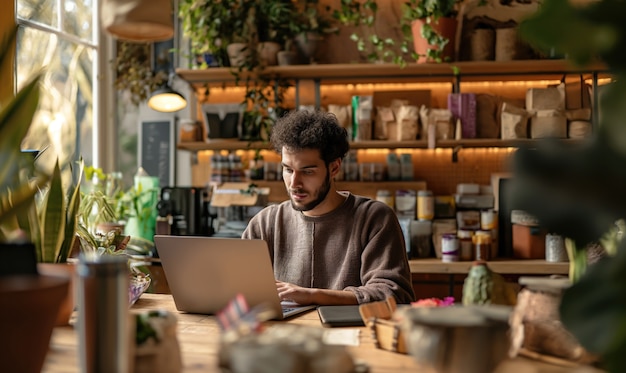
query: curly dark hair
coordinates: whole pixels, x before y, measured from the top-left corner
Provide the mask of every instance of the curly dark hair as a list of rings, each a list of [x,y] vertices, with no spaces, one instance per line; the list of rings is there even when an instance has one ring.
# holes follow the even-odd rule
[[[335,115],[331,113],[327,113],[320,111],[299,110],[290,112],[278,119],[272,129],[270,140],[272,147],[280,154],[283,147],[296,151],[306,149],[319,149],[321,157],[327,165],[331,162],[339,158],[343,159],[349,150],[349,146],[348,137],[346,129],[340,126]]]

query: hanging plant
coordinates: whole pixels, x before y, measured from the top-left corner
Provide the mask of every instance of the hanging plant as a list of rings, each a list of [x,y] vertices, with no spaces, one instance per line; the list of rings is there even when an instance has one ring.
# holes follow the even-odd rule
[[[114,87],[119,91],[127,91],[130,95],[130,99],[133,104],[138,105],[146,100],[150,94],[167,81],[168,75],[166,71],[153,71],[151,60],[152,45],[148,43],[134,43],[121,41],[117,43],[117,55],[114,61],[115,75]]]

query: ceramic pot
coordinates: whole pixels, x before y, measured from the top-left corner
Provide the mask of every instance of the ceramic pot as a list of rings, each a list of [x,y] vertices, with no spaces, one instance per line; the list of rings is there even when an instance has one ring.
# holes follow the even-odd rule
[[[38,275],[13,275],[0,278],[0,344],[0,360],[2,364],[2,371],[28,373],[41,372],[49,347],[49,343],[62,300],[67,295],[69,286],[69,279],[57,276]]]
[[[250,50],[248,49],[248,45],[244,43],[232,43],[227,46],[227,52],[230,64],[230,66],[237,67],[241,66],[245,64],[246,60],[250,54]]]
[[[453,62],[454,58],[456,34],[458,21],[454,18],[446,18],[442,17],[437,20],[432,20],[430,24],[434,30],[440,35],[448,39],[448,43],[445,45],[441,55],[443,61],[449,60]],[[440,47],[431,45],[428,42],[421,34],[423,25],[425,24],[425,20],[419,19],[413,21],[411,25],[415,52],[420,55],[416,63],[435,62],[428,59],[425,56],[428,50],[432,49],[436,50]]]
[[[412,307],[403,312],[402,329],[405,334],[408,353],[422,366],[430,368],[430,371],[441,373],[476,373],[493,372],[497,365],[507,357],[509,343],[508,332],[508,318],[512,307],[503,306],[483,305],[484,306],[420,307]]]
[[[264,64],[268,66],[274,66],[278,64],[277,59],[277,54],[281,48],[280,44],[275,42],[262,42],[258,44],[257,50],[260,61]]]
[[[61,302],[55,323],[55,326],[65,326],[70,324],[71,317],[76,305],[75,287],[77,282],[76,265],[72,263],[38,263],[37,268],[40,274],[50,276],[55,276],[67,279],[69,281],[68,292]]]
[[[301,33],[295,37],[296,46],[299,53],[303,58],[305,63],[316,63],[316,54],[323,39],[321,35],[314,33],[308,32],[310,33]]]
[[[298,56],[297,52],[291,51],[280,51],[277,53],[277,57],[278,65],[283,66],[290,65],[294,65],[298,63]]]

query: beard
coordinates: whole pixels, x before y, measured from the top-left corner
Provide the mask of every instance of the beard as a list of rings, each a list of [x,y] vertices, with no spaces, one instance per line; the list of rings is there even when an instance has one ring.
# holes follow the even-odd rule
[[[320,188],[317,189],[314,195],[315,199],[307,204],[301,205],[294,202],[293,198],[290,198],[292,207],[294,210],[303,212],[304,211],[310,211],[316,207],[325,199],[328,194],[330,190],[330,173],[328,170],[324,181]],[[291,193],[298,193],[302,191],[302,189],[297,189],[291,190],[287,189],[288,193],[291,197]]]

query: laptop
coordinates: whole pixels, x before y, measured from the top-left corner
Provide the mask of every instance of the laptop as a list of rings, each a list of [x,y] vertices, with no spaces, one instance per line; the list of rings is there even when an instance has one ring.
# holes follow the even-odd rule
[[[277,291],[267,243],[261,239],[222,238],[199,236],[154,235],[154,242],[177,310],[184,312],[202,314],[215,314],[226,306],[238,294],[243,294],[250,308],[264,303],[274,311],[277,319],[288,318],[315,308],[315,305],[302,306],[280,301]]]

